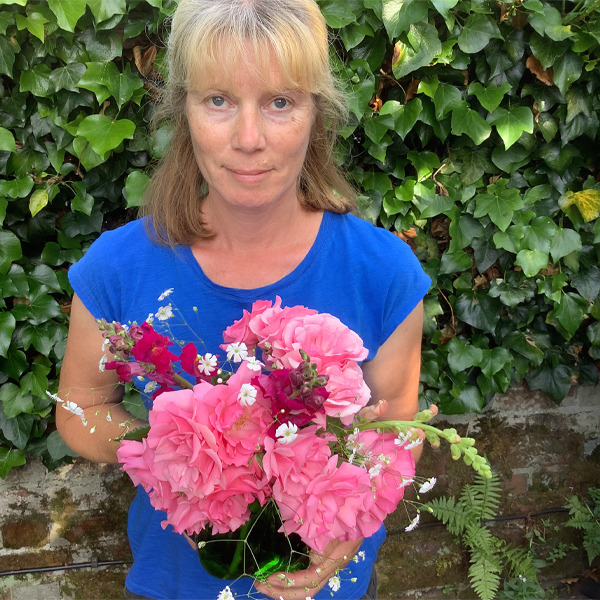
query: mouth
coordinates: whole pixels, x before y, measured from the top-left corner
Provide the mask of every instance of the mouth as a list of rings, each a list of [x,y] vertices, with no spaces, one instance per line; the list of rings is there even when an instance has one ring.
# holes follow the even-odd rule
[[[229,168],[228,170],[232,175],[236,179],[243,182],[255,182],[260,181],[266,177],[270,173],[270,169],[233,169]]]

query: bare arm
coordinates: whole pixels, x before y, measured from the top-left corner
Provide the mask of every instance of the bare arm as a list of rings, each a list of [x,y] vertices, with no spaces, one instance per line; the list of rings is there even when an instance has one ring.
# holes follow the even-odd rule
[[[418,411],[418,393],[421,359],[421,344],[423,320],[423,302],[421,301],[413,310],[379,349],[375,357],[370,361],[363,363],[363,372],[365,380],[371,389],[373,402],[377,402],[383,399],[387,400],[387,410],[375,414],[376,418],[383,420],[411,420]],[[420,457],[422,446],[418,446],[412,450],[416,460]]]
[[[132,422],[132,416],[120,406],[123,394],[123,386],[119,384],[115,370],[100,372],[99,367],[101,359],[105,353],[102,349],[104,339],[94,318],[78,297],[74,295],[72,305],[70,323],[66,351],[61,371],[58,395],[64,402],[73,402],[83,410],[87,425],[83,425],[81,417],[67,410],[59,403],[56,409],[56,420],[59,433],[69,447],[85,458],[99,462],[117,462],[116,453],[119,443],[110,440],[123,434],[125,430],[120,424],[126,422],[133,428],[145,423],[139,419]],[[93,427],[97,428],[91,433]]]

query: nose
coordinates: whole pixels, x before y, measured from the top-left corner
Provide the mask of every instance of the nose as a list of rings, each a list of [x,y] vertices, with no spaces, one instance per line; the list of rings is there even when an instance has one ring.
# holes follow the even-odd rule
[[[235,129],[232,142],[234,147],[248,153],[264,148],[265,144],[265,135],[263,117],[259,108],[247,106],[244,106],[239,109],[238,117],[235,124]]]

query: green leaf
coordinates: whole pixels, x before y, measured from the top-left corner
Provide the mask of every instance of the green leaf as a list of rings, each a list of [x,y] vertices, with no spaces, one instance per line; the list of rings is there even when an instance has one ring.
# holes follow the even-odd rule
[[[29,204],[29,208],[32,218],[49,203],[48,189],[38,189],[31,195]]]
[[[396,101],[387,101],[382,107],[380,111],[380,117],[390,115],[393,119],[393,128],[403,140],[409,131],[411,131],[417,121],[422,110],[422,103],[420,99],[416,98],[403,105]]]
[[[473,366],[478,366],[483,359],[483,350],[470,344],[467,344],[458,338],[453,337],[447,345],[448,349],[448,364],[451,370],[455,373],[462,372]]]
[[[435,76],[426,78],[420,81],[418,87],[418,93],[422,93],[429,97],[433,99],[438,87],[440,83],[438,78],[439,77]]]
[[[520,354],[537,366],[538,366],[542,363],[544,356],[544,352],[539,348],[537,346],[533,340],[520,331],[514,331],[506,336],[503,341],[503,346]]]
[[[467,385],[462,388],[458,396],[449,402],[441,402],[441,412],[448,415],[455,414],[464,414],[470,412],[480,413],[486,401],[477,387]]]
[[[22,413],[9,420],[4,413],[3,406],[0,402],[0,429],[8,441],[13,443],[18,449],[22,450],[26,447],[31,435],[34,422],[36,419],[33,415]]]
[[[87,0],[87,4],[90,8],[94,16],[96,23],[104,21],[112,17],[117,14],[126,14],[127,12],[126,0]]]
[[[11,342],[12,335],[16,325],[16,321],[13,315],[9,312],[2,311],[0,314],[0,356],[7,357],[8,350]]]
[[[480,51],[489,43],[492,38],[498,38],[503,39],[495,22],[489,17],[483,14],[471,14],[467,19],[463,28],[458,37],[458,45],[461,50],[469,55]]]
[[[0,274],[7,274],[13,261],[20,259],[22,256],[21,244],[18,238],[11,231],[0,231]]]
[[[31,70],[22,71],[19,79],[20,89],[21,92],[31,92],[33,95],[41,97],[50,97],[54,92],[54,86],[50,79],[51,70],[48,66],[42,63],[34,66]]]
[[[520,145],[514,145],[507,149],[499,145],[497,145],[492,152],[492,162],[501,170],[507,173],[512,174],[530,161],[531,151]]]
[[[0,401],[3,406],[4,412],[7,418],[11,419],[22,413],[31,414],[34,408],[33,400],[30,394],[23,395],[19,387],[12,383],[7,383],[0,387]]]
[[[78,454],[71,450],[62,439],[58,431],[54,430],[47,438],[47,448],[49,453],[53,460],[58,461],[67,456],[74,457],[78,456]]]
[[[508,284],[507,282],[501,279],[496,279],[491,281],[490,286],[489,295],[494,298],[499,298],[503,304],[510,307],[514,307],[528,300],[532,299],[535,294],[535,286],[528,283],[527,280],[516,286]]]
[[[517,107],[508,111],[502,108],[496,109],[491,117],[490,122],[495,125],[503,141],[506,149],[510,148],[521,136],[524,131],[528,133],[533,133],[533,115],[531,111],[528,107]]]
[[[433,97],[436,115],[437,120],[442,119],[451,111],[462,106],[462,94],[455,86],[446,84],[440,84],[437,88]]]
[[[127,177],[125,184],[125,195],[127,202],[127,208],[136,206],[140,206],[146,189],[150,180],[148,176],[140,171],[137,170],[130,173]]]
[[[47,398],[46,391],[48,388],[48,381],[47,376],[50,371],[50,368],[40,363],[35,363],[31,365],[31,370],[22,377],[19,383],[20,383],[21,392],[29,392],[35,396],[42,398]],[[24,410],[21,412],[32,412],[28,410]],[[0,388],[0,395],[2,390]]]
[[[33,288],[31,281],[41,284],[49,291],[60,293],[62,290],[58,282],[56,272],[47,265],[39,264],[26,276],[30,283],[30,287]]]
[[[423,152],[409,151],[407,157],[417,171],[417,180],[422,181],[432,175],[440,166],[440,161],[437,155],[432,152],[427,151]]]
[[[436,10],[442,15],[444,19],[447,19],[449,15],[449,11],[457,4],[459,0],[431,0]]]
[[[569,47],[569,42],[558,43],[538,34],[537,32],[532,32],[529,42],[531,50],[533,54],[540,62],[544,70],[545,70],[552,66],[560,56],[564,54]]]
[[[122,40],[118,31],[114,30],[104,31],[97,31],[92,27],[88,27],[84,33],[80,36],[78,41],[82,43],[91,61],[95,62],[112,61],[114,58],[122,56]]]
[[[74,153],[81,162],[84,168],[88,171],[96,167],[105,162],[104,158],[100,156],[92,149],[91,145],[85,137],[78,137],[73,140],[73,147]]]
[[[464,291],[458,298],[455,305],[455,312],[457,317],[462,321],[476,328],[493,334],[500,315],[501,304],[495,299],[491,298],[486,294],[473,291]]]
[[[0,151],[15,152],[15,140],[11,131],[0,126]]]
[[[132,97],[135,91],[143,87],[143,83],[141,79],[132,73],[130,63],[127,63],[123,73],[117,73],[116,78],[113,73],[108,74],[105,84],[112,95],[115,99],[119,108]],[[114,66],[114,63],[107,63],[110,64]]]
[[[50,80],[54,87],[54,91],[57,92],[63,89],[74,92],[78,91],[76,87],[86,71],[86,67],[84,64],[76,62],[54,70],[50,74]]]
[[[563,95],[572,84],[580,78],[582,72],[583,60],[579,55],[571,51],[568,51],[556,61],[553,67],[553,71],[554,75],[553,79],[554,83]]]
[[[470,269],[473,265],[473,260],[471,256],[462,250],[459,250],[451,253],[447,251],[442,256],[439,274],[444,274],[460,272]]]
[[[45,31],[44,28],[44,24],[49,22],[43,14],[39,12],[32,12],[26,17],[20,14],[16,14],[16,22],[18,30],[26,29],[34,36],[38,38],[43,44]]]
[[[128,432],[116,439],[120,440],[127,440],[140,441],[146,438],[148,434],[150,429],[150,425],[144,425]]]
[[[4,447],[0,447],[0,478],[5,478],[13,467],[21,466],[26,464],[26,459],[23,451]]]
[[[133,135],[135,131],[135,125],[132,121],[125,119],[114,121],[103,115],[92,115],[87,117],[80,123],[77,131],[77,135],[86,138],[89,142],[93,150],[100,156],[104,156],[106,153],[115,148],[125,139],[133,139]]]
[[[19,50],[18,44],[13,45],[6,37],[0,35],[0,72],[5,74],[12,79],[13,75],[13,67],[15,59],[15,52]]]
[[[88,62],[86,70],[77,83],[76,87],[87,89],[93,92],[96,96],[98,104],[102,104],[111,94],[108,88],[108,83],[110,79],[115,80],[119,78],[119,72],[115,64],[111,62]]]
[[[589,307],[587,302],[577,294],[569,292],[562,295],[560,305],[549,314],[556,318],[565,329],[572,335],[577,331]]]
[[[85,12],[87,3],[86,0],[48,0],[48,6],[56,16],[58,24],[60,28],[70,32],[75,32],[75,27],[79,19]]]
[[[512,362],[510,353],[504,347],[497,347],[489,350],[484,348],[483,352],[483,358],[479,365],[485,377],[490,378],[503,369]]]
[[[493,84],[491,84],[485,88],[478,82],[474,82],[468,86],[468,93],[475,95],[480,103],[488,112],[492,113],[500,104],[506,93],[511,89],[511,85],[505,80],[499,87]]]
[[[477,146],[481,144],[491,135],[491,126],[475,111],[469,108],[465,101],[462,106],[452,111],[451,125],[452,133],[455,135],[467,134]]]
[[[359,206],[359,216],[375,225],[381,211],[383,200],[381,193],[377,190],[371,189],[366,192],[367,195],[359,195],[357,199]]]
[[[532,277],[538,274],[540,270],[548,266],[549,258],[547,253],[530,250],[522,250],[519,251],[515,260],[515,264],[521,266],[525,275],[528,277]]]
[[[489,216],[493,223],[495,223],[501,231],[505,231],[512,220],[514,212],[522,208],[523,204],[519,191],[513,188],[510,188],[500,193],[500,195],[486,193],[480,194],[476,197],[476,208],[474,214],[474,218],[479,218],[485,215]]]
[[[572,277],[572,285],[587,301],[592,302],[594,301],[600,292],[600,270],[597,266],[593,265],[590,269],[581,271]]]
[[[72,184],[75,192],[75,196],[71,201],[71,205],[72,209],[83,213],[90,217],[94,206],[94,197],[86,192],[86,186],[84,182],[75,182]]]
[[[394,40],[402,33],[408,30],[409,26],[414,23],[427,20],[429,5],[427,1],[419,0],[383,0],[382,11],[382,20],[386,29],[390,41]]]
[[[542,10],[536,10],[528,16],[528,20],[531,25],[540,36],[542,36],[546,33],[546,29],[551,26],[559,27],[562,26],[562,18],[559,11],[548,3],[544,2]]]
[[[530,226],[525,228],[525,233],[523,242],[523,246],[531,250],[537,250],[546,254],[550,251],[551,241],[559,227],[548,217],[543,216],[535,219]]]
[[[423,66],[427,65],[441,52],[442,47],[438,34],[437,29],[425,21],[410,25],[408,36],[409,46],[399,41],[395,47],[395,53],[396,59],[392,66],[394,75],[398,80]]]
[[[559,228],[553,237],[550,251],[552,258],[555,263],[562,258],[573,252],[581,250],[582,246],[580,235],[575,231],[571,229]]]
[[[565,212],[572,204],[576,205],[585,222],[589,222],[600,217],[600,190],[591,188],[577,192],[567,191],[559,200],[559,207]]]

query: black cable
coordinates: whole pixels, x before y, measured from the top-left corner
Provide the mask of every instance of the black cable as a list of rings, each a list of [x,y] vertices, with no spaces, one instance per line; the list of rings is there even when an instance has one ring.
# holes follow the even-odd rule
[[[96,568],[104,566],[125,565],[130,564],[134,561],[98,561],[97,557],[93,557],[90,563],[77,563],[66,565],[60,565],[51,567],[35,568],[0,572],[0,577],[20,575],[82,568]],[[512,520],[529,519],[547,514],[560,513],[568,513],[570,509],[562,508],[550,508],[531,513],[520,515],[502,515],[490,520],[484,521],[484,523],[491,523]],[[420,524],[418,528],[419,529],[443,526],[445,525],[440,521],[430,523]],[[387,532],[388,536],[396,535],[405,533],[405,529],[397,529]]]

